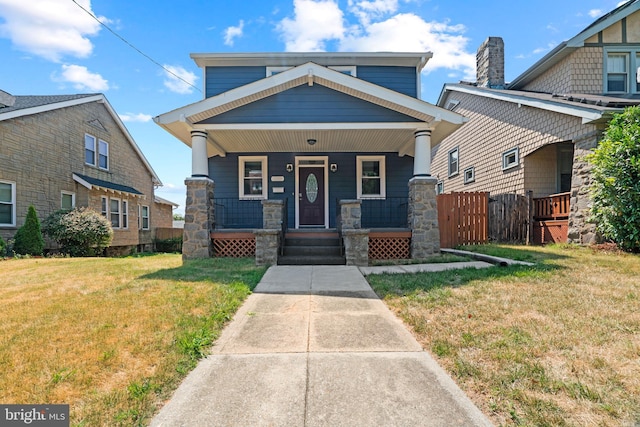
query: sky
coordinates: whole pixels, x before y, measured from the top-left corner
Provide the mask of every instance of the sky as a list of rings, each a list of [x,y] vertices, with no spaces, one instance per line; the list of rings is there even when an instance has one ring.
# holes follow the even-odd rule
[[[232,0],[224,1],[176,0],[0,0],[0,89],[15,95],[52,95],[103,92],[164,184],[155,194],[180,205],[175,212],[184,214],[185,194],[184,179],[191,174],[191,150],[154,123],[153,117],[202,99],[202,72],[190,58],[189,53],[261,52],[358,51],[432,52],[433,56],[423,71],[421,96],[426,102],[436,103],[443,84],[475,80],[475,51],[488,36],[501,36],[505,44],[505,79],[511,81],[560,43],[573,37],[596,19],[622,3],[618,0],[497,0],[488,3],[475,0]]]

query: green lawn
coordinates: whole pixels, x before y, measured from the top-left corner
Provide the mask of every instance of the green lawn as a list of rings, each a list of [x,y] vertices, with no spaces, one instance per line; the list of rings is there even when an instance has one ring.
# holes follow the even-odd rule
[[[213,259],[183,262],[180,255],[159,255],[119,258],[53,258],[0,260],[0,310],[3,314],[0,326],[0,403],[70,403],[72,426],[118,426],[146,425],[150,417],[162,404],[207,350],[264,273],[265,269],[255,267],[253,259]]]
[[[425,274],[368,276],[371,285],[397,315],[407,323],[421,342],[495,424],[536,426],[589,425],[614,426],[640,424],[640,256],[572,246],[525,247],[492,245],[467,249],[537,263],[534,267],[519,266],[461,270]]]

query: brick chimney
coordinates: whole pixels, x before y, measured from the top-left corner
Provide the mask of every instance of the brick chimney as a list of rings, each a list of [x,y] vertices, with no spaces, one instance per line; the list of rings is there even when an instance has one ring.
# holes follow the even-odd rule
[[[498,89],[505,89],[504,68],[504,43],[502,37],[488,37],[477,50],[476,60],[477,86]]]

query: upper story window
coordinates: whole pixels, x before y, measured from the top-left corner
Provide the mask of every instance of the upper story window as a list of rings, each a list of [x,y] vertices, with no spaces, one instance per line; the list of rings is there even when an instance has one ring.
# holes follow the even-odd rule
[[[329,66],[327,68],[355,77],[357,76],[356,71],[356,66]],[[271,76],[282,72],[290,69],[295,67],[285,66],[281,66],[277,67],[266,67],[266,78]]]
[[[640,93],[640,47],[635,49],[625,48],[606,48],[605,58],[603,83],[605,93],[618,94]]]
[[[359,199],[372,198],[386,198],[386,193],[385,156],[357,156],[357,196]]]
[[[267,180],[267,156],[239,156],[239,197],[245,199],[259,199],[266,198],[268,185]]]
[[[458,174],[459,172],[459,151],[458,147],[455,148],[449,151],[448,156],[448,176],[450,177]]]
[[[505,170],[515,167],[519,164],[519,151],[518,146],[507,151],[502,154],[502,169]]]
[[[16,185],[14,182],[0,181],[0,227],[14,227],[16,224]]]
[[[95,137],[85,133],[85,163],[92,166],[96,166],[102,169],[109,170],[109,144],[103,140],[99,140]]]

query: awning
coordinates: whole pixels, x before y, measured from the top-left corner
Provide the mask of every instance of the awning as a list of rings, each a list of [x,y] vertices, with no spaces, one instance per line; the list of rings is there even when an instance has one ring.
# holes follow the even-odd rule
[[[132,187],[119,184],[83,175],[75,173],[73,173],[73,180],[90,190],[101,190],[118,194],[126,194],[131,196],[144,198],[145,196],[143,193]]]

